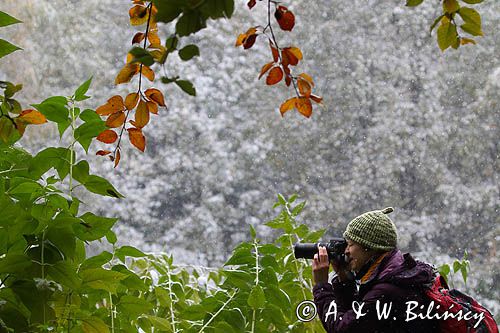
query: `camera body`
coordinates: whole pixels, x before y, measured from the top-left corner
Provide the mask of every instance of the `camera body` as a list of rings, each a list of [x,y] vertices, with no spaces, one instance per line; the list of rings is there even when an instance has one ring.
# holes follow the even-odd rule
[[[325,246],[327,251],[329,260],[338,262],[343,263],[345,262],[345,257],[344,252],[347,246],[347,243],[345,239],[340,237],[334,237],[327,243],[317,242],[319,243],[296,243],[294,246],[294,252],[295,258],[300,258],[313,259],[315,254],[318,253],[318,246]]]

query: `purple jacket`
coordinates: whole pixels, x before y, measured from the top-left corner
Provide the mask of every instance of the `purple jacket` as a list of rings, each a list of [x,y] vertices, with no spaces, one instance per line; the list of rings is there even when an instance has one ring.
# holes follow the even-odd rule
[[[412,319],[414,314],[424,312],[429,303],[423,291],[425,286],[432,283],[434,276],[433,268],[429,265],[415,260],[408,254],[403,254],[396,248],[388,253],[382,260],[378,266],[364,277],[358,292],[354,281],[342,283],[335,277],[331,283],[318,283],[313,287],[314,300],[320,318],[324,327],[328,333],[357,332],[371,332],[390,333],[395,332],[428,333],[437,332],[437,322],[418,318]],[[410,308],[417,303],[406,303],[412,301],[417,302],[419,307],[423,305],[425,310]],[[355,310],[366,315],[357,317]],[[387,311],[391,304],[390,311],[383,312],[384,304]],[[359,306],[364,304],[360,311]],[[324,317],[329,313],[328,318]]]

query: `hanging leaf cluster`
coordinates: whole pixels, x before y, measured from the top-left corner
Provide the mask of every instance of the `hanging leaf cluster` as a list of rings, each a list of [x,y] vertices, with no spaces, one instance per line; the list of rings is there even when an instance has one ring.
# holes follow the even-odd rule
[[[280,112],[282,116],[289,110],[295,109],[302,115],[308,118],[312,115],[312,102],[318,103],[322,103],[322,98],[311,93],[314,86],[314,82],[311,76],[305,73],[294,75],[292,72],[291,67],[297,66],[303,58],[303,54],[299,47],[294,46],[280,47],[275,36],[271,18],[271,2],[274,6],[274,18],[282,31],[292,31],[295,25],[295,16],[288,8],[273,1],[267,0],[268,21],[265,27],[260,26],[250,27],[246,32],[241,34],[237,37],[235,47],[243,46],[244,49],[250,49],[255,43],[258,37],[263,36],[268,40],[272,58],[273,60],[263,65],[259,75],[259,79],[266,75],[266,85],[274,85],[282,81],[288,86],[293,86],[296,96],[285,101],[280,107]],[[251,0],[246,4],[251,10],[256,4],[256,0]]]
[[[461,6],[458,0],[442,0],[442,14],[436,18],[430,28],[430,34],[437,25],[437,43],[442,52],[449,48],[458,49],[461,45],[476,44],[476,40],[462,35],[458,28],[463,32],[475,37],[479,36],[483,36],[481,17],[478,11],[470,7]],[[407,0],[406,5],[412,7],[420,5],[424,0]],[[479,4],[484,0],[461,0],[467,4]]]

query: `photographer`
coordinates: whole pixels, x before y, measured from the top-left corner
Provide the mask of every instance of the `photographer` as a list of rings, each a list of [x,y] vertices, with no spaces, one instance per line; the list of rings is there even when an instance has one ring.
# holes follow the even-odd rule
[[[348,244],[344,252],[346,262],[330,261],[325,247],[320,247],[313,260],[313,276],[316,284],[313,289],[314,299],[322,323],[327,332],[381,332],[385,333],[396,332],[437,332],[437,322],[425,319],[406,320],[406,301],[416,301],[420,305],[427,306],[428,302],[423,291],[424,285],[432,283],[434,274],[431,266],[413,259],[410,254],[402,254],[397,248],[397,234],[396,227],[387,214],[393,212],[392,208],[368,212],[357,217],[349,223],[343,235]],[[336,274],[331,283],[327,283],[330,263]],[[391,310],[389,316],[380,315],[384,305]]]

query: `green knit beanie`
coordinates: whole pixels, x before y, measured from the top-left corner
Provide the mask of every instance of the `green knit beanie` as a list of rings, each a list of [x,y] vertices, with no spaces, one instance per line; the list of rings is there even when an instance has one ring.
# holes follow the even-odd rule
[[[366,248],[375,250],[388,251],[394,249],[397,245],[397,233],[396,226],[387,215],[395,210],[391,207],[380,210],[367,212],[353,219],[347,226],[346,230],[343,235],[344,238],[351,240],[360,244]]]

